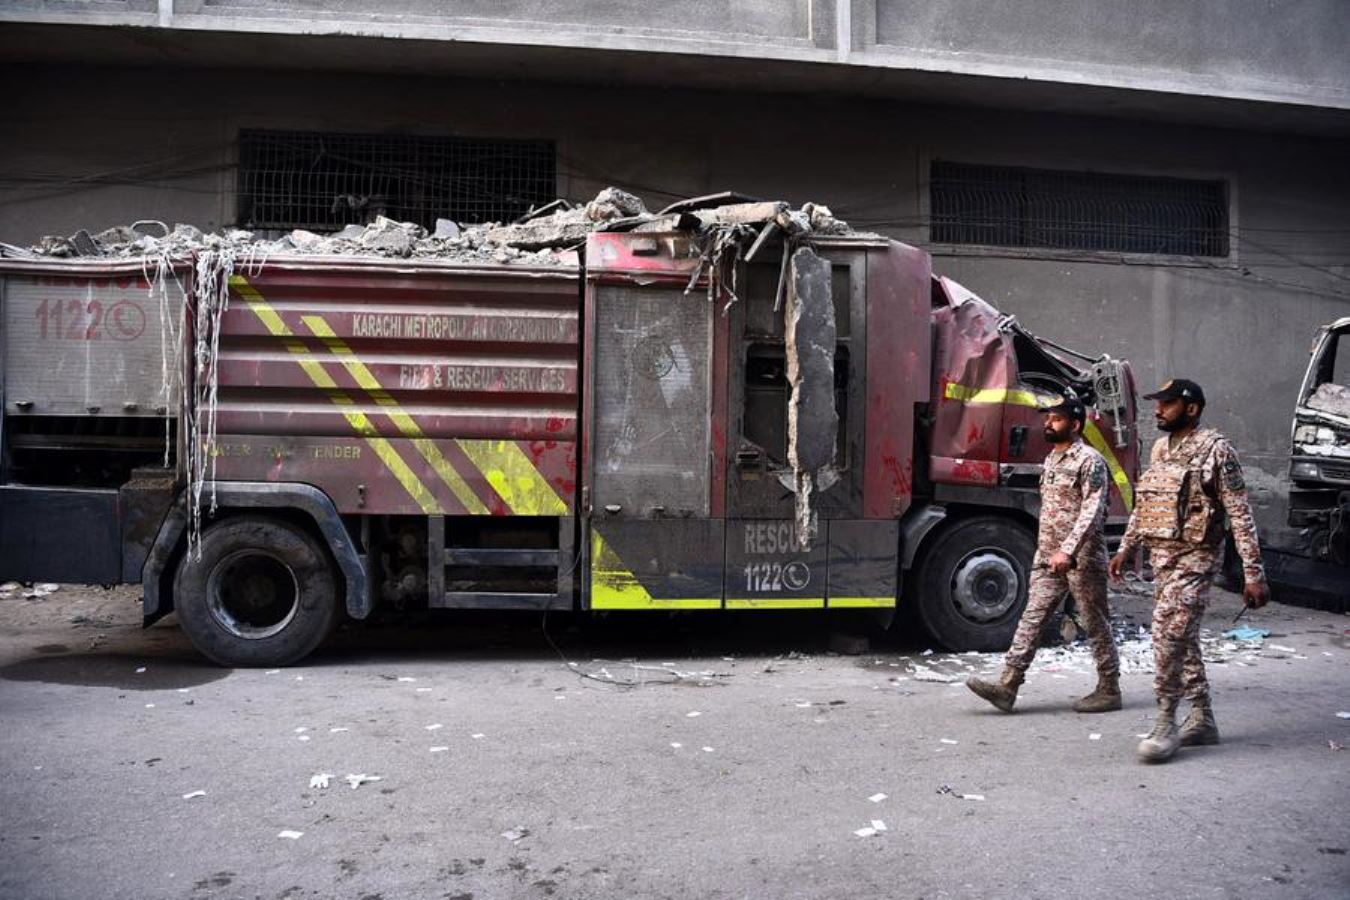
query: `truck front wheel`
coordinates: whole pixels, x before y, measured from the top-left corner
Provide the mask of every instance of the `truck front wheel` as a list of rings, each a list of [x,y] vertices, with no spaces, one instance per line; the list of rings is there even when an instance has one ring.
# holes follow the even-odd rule
[[[980,517],[961,521],[937,535],[919,566],[917,611],[924,628],[941,646],[954,651],[1001,651],[1010,645],[1018,620],[1026,604],[1035,544],[1031,532],[1020,524],[1006,518]]]
[[[198,650],[215,663],[229,667],[285,666],[296,662],[314,651],[332,630],[338,619],[336,580],[330,558],[319,541],[303,529],[281,519],[245,515],[224,520],[202,533],[199,556],[195,549],[185,555],[175,575],[175,607],[181,627]]]

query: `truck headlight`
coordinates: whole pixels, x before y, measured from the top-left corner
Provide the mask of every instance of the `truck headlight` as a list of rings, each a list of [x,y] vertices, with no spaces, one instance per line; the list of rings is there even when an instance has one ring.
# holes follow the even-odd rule
[[[1290,472],[1291,478],[1297,480],[1320,480],[1320,471],[1317,463],[1312,461],[1300,460],[1291,463]]]

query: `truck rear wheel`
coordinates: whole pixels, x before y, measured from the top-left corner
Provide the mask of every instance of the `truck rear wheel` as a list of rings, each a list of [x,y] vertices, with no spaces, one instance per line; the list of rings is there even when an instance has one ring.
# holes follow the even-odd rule
[[[961,521],[939,533],[919,567],[917,610],[922,625],[937,643],[952,651],[1001,651],[1009,647],[1019,618],[1026,605],[1035,544],[1032,534],[1023,526],[1006,518],[980,517]]]
[[[338,619],[336,580],[330,558],[319,541],[303,529],[280,519],[257,516],[236,516],[213,526],[202,534],[199,559],[195,550],[184,556],[175,575],[175,607],[181,627],[198,650],[216,664],[231,667],[285,666],[299,661],[317,648],[333,629]]]

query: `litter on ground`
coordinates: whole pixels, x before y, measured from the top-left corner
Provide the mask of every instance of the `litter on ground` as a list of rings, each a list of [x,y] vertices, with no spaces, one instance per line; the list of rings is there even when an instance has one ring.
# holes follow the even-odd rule
[[[283,839],[296,840],[303,836],[304,832],[292,830],[283,830],[278,833],[277,837]]]
[[[187,800],[205,796],[206,792],[203,790],[196,790],[182,795],[182,799]]]
[[[375,782],[383,780],[382,776],[361,774],[348,774],[344,779],[354,790],[363,784]]]
[[[315,789],[327,789],[333,776],[329,773],[318,773],[310,777],[309,787]]]
[[[879,803],[887,798],[887,794],[879,792],[867,798],[870,802]]]

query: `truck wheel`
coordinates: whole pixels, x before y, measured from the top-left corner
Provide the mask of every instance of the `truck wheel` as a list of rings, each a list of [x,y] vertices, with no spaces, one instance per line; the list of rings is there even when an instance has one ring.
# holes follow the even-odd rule
[[[981,517],[962,521],[938,535],[919,567],[917,610],[921,623],[937,643],[952,651],[1006,651],[1026,604],[1035,545],[1032,534],[1021,525],[1005,518]]]
[[[227,519],[203,532],[199,557],[195,551],[186,554],[175,573],[175,609],[182,628],[197,649],[216,664],[229,667],[285,666],[299,661],[316,649],[335,627],[338,617],[336,581],[330,559],[319,541],[303,529],[282,520],[252,515]]]

